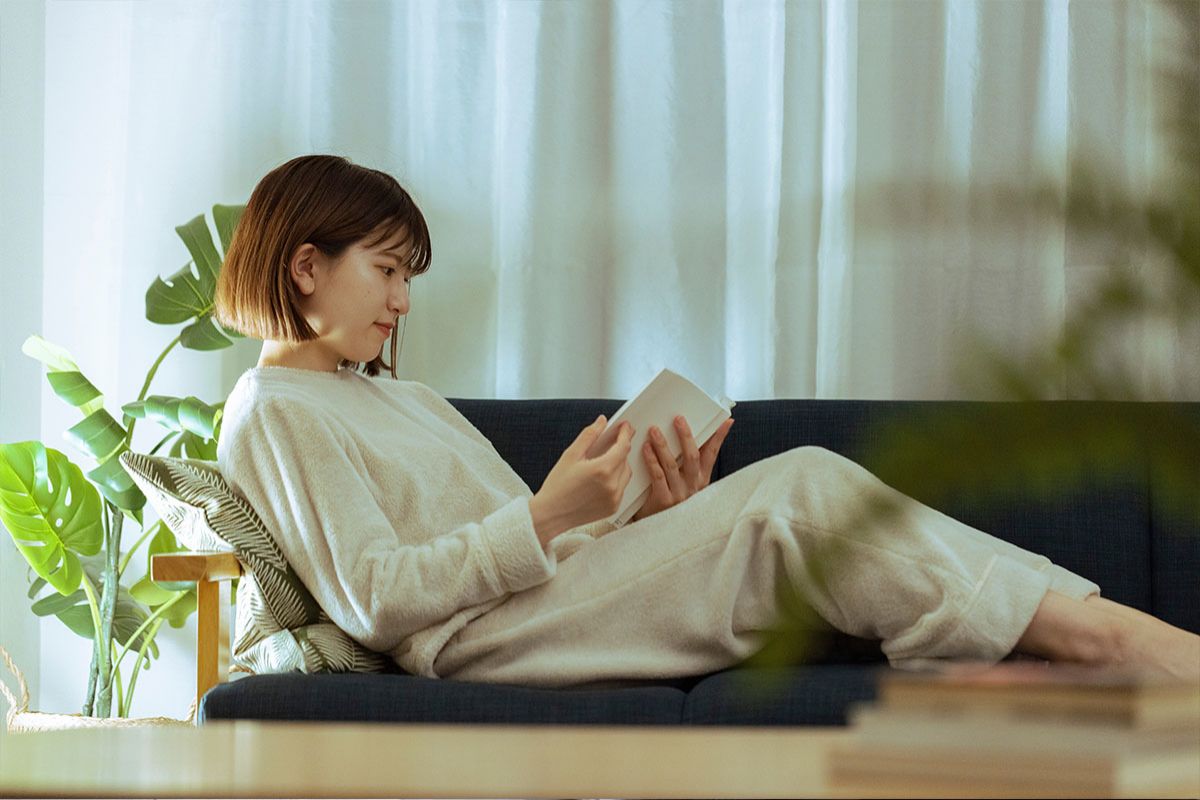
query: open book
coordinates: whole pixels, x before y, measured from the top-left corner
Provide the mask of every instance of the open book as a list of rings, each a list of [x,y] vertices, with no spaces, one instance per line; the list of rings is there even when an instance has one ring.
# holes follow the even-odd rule
[[[682,447],[673,419],[678,414],[686,419],[697,446],[701,447],[730,415],[735,402],[723,396],[717,401],[688,379],[664,367],[650,382],[608,419],[606,428],[586,453],[589,458],[606,451],[616,439],[618,425],[627,421],[633,426],[634,432],[629,460],[632,476],[616,513],[607,519],[617,526],[623,526],[647,500],[651,486],[651,477],[640,451],[651,426],[657,426],[663,434],[671,453],[678,461],[682,455]]]

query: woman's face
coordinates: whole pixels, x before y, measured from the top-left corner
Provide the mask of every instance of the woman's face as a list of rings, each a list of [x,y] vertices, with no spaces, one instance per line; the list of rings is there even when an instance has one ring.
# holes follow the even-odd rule
[[[299,310],[317,335],[316,339],[289,346],[293,353],[288,359],[305,368],[336,371],[340,360],[366,363],[378,356],[400,317],[409,312],[409,283],[411,276],[407,268],[409,246],[404,230],[372,249],[357,242],[334,261],[309,244],[302,245],[292,257],[291,274],[300,292]]]

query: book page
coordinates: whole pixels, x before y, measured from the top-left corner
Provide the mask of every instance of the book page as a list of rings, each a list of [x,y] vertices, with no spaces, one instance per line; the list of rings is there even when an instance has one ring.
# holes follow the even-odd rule
[[[664,367],[646,386],[623,405],[608,421],[605,430],[587,452],[589,458],[605,451],[617,439],[617,428],[623,422],[629,422],[634,429],[629,462],[633,474],[616,513],[608,518],[614,525],[623,526],[644,503],[650,492],[651,478],[641,452],[642,444],[647,441],[650,426],[657,426],[662,432],[672,455],[678,462],[683,452],[674,421],[676,414],[686,419],[697,446],[702,446],[730,416],[735,403],[726,397],[714,399],[691,381]]]

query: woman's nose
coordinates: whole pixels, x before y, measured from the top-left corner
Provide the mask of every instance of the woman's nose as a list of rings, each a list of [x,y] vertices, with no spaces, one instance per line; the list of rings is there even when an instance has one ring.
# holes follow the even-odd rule
[[[410,305],[409,296],[407,288],[403,288],[393,293],[389,307],[392,313],[398,315],[403,315],[408,312]]]

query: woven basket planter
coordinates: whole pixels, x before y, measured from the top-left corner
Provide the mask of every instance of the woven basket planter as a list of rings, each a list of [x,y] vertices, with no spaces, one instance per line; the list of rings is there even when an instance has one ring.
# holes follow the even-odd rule
[[[113,718],[86,717],[79,714],[63,714],[29,711],[29,693],[21,671],[17,668],[7,651],[0,645],[0,655],[8,669],[16,679],[20,700],[14,695],[4,680],[0,680],[0,690],[10,706],[6,716],[6,727],[9,733],[21,733],[55,731],[77,729],[119,729],[135,727],[194,727],[195,702],[186,721],[169,717]]]

